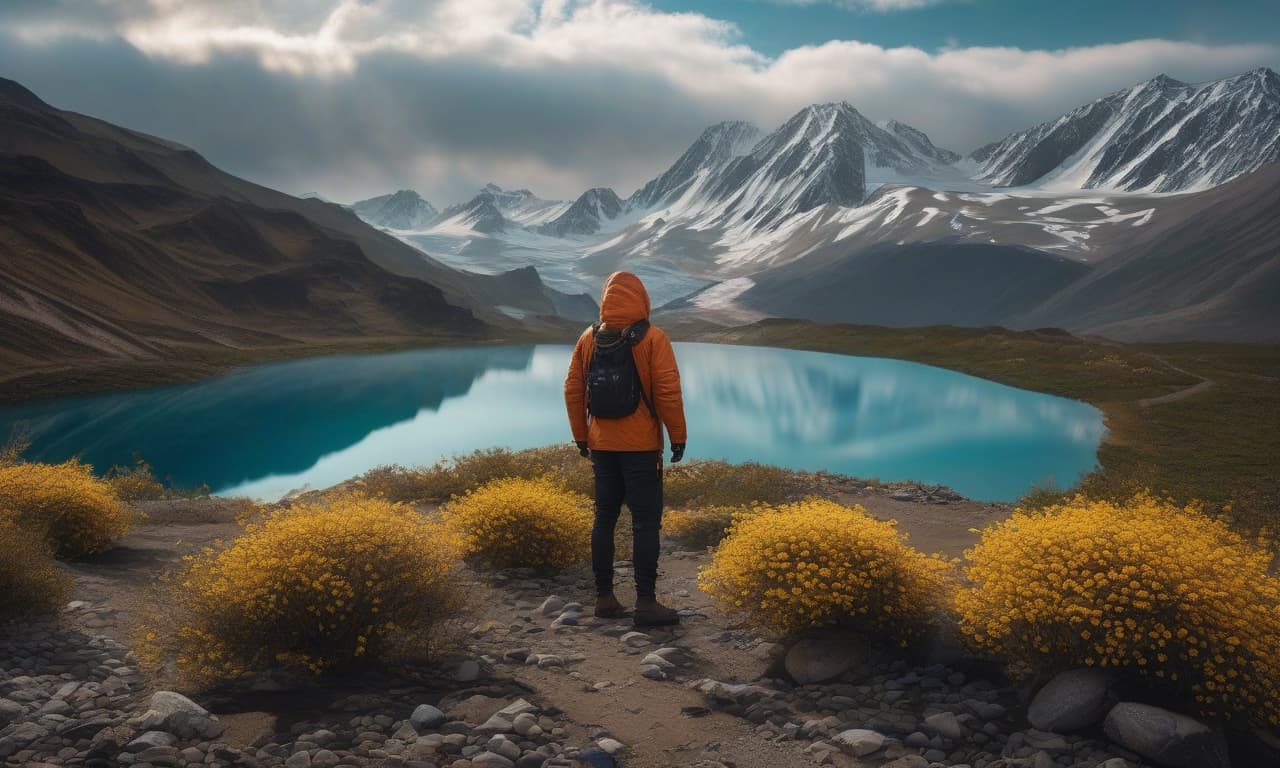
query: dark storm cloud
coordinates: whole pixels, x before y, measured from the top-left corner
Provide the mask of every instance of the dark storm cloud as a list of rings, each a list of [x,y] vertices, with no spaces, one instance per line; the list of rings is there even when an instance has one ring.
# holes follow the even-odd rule
[[[146,57],[123,41],[68,40],[45,46],[0,45],[0,73],[29,86],[50,103],[188,144],[228,171],[299,193],[313,189],[348,200],[395,186],[417,186],[443,204],[466,198],[487,181],[538,188],[538,180],[520,174],[554,172],[542,194],[572,195],[589,185],[620,184],[624,196],[654,173],[655,164],[668,162],[712,120],[697,104],[659,80],[637,73],[601,70],[583,73],[568,66],[543,71],[537,79],[515,78],[480,61],[460,59],[428,65],[404,54],[386,53],[371,55],[353,77],[309,78],[267,72],[248,56],[220,57],[204,65],[184,65]],[[451,177],[426,178],[433,168]],[[419,156],[433,158],[416,168]]]

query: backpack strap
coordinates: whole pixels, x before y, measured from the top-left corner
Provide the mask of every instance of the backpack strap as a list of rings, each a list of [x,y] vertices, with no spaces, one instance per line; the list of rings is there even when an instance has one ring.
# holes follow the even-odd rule
[[[631,346],[633,357],[635,348],[648,332],[650,325],[648,319],[643,319],[626,327],[622,333],[622,338]],[[661,429],[661,420],[652,402],[649,398],[645,390],[644,384],[639,375],[639,366],[635,365],[636,377],[642,400]]]

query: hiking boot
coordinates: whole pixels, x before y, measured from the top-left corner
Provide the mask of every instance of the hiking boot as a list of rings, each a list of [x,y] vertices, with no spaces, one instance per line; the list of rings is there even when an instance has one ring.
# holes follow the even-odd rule
[[[655,598],[638,598],[636,605],[633,623],[637,626],[664,626],[678,624],[680,620],[679,615],[676,610],[667,607],[658,602]]]
[[[622,618],[625,614],[625,610],[614,594],[611,592],[604,595],[597,596],[595,607],[594,615],[599,618]]]

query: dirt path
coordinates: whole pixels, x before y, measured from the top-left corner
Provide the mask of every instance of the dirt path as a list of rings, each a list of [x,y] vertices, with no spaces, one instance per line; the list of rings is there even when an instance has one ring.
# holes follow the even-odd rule
[[[753,682],[765,674],[772,662],[764,639],[737,625],[735,618],[719,612],[697,588],[698,571],[708,562],[707,552],[684,552],[665,548],[659,592],[665,601],[690,613],[674,631],[654,631],[637,647],[626,646],[620,637],[633,629],[629,620],[555,629],[537,609],[550,594],[591,606],[591,578],[584,564],[552,580],[469,573],[466,589],[474,595],[458,649],[464,657],[484,659],[490,680],[531,689],[540,706],[561,711],[571,724],[566,738],[586,747],[605,734],[628,746],[622,765],[637,768],[725,764],[744,768],[819,765],[816,756],[804,753],[805,742],[764,738],[753,723],[732,715],[704,710],[704,696],[679,682],[703,677],[729,682]],[[157,578],[180,568],[183,555],[239,535],[236,503],[215,500],[154,503],[147,506],[149,516],[106,555],[70,566],[76,579],[75,598],[89,605],[68,617],[86,629],[128,643],[162,598],[155,588]],[[860,504],[879,519],[895,519],[917,548],[957,556],[977,539],[973,530],[1006,516],[1008,507],[961,501],[941,505],[898,500],[873,489],[832,493],[841,503]],[[226,741],[245,749],[298,719],[296,698],[244,697],[210,704],[228,726]],[[645,678],[640,661],[659,647],[678,649],[678,681]],[[537,654],[554,654],[571,661],[545,668],[502,660],[512,649]],[[629,603],[632,588],[627,568],[619,571],[619,596]],[[856,765],[835,754],[836,765]],[[157,680],[153,687],[173,684]]]
[[[1151,358],[1170,369],[1188,376],[1202,380],[1198,383],[1177,391],[1163,395],[1139,400],[1139,406],[1144,408],[1179,401],[1195,395],[1212,388],[1216,382],[1212,380],[1178,367],[1155,355],[1150,355]]]

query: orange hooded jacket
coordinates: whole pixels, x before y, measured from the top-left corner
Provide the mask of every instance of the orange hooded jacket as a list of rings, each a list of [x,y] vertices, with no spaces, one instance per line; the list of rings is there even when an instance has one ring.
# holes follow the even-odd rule
[[[587,442],[591,449],[610,451],[663,451],[663,424],[673,443],[685,443],[687,438],[679,373],[670,338],[659,328],[651,326],[645,336],[632,350],[643,390],[657,412],[659,419],[643,404],[628,416],[616,419],[594,419],[588,415],[586,397],[586,376],[594,350],[593,330],[589,327],[577,341],[564,386],[566,406],[574,440]],[[615,272],[606,281],[602,292],[600,320],[608,328],[620,331],[630,324],[650,317],[650,299],[639,277],[627,272]]]

